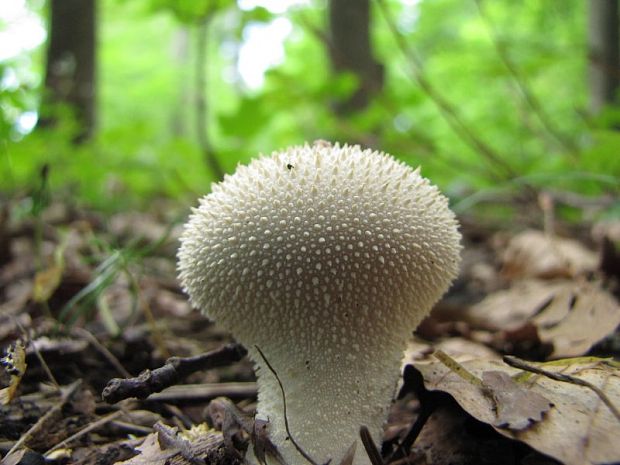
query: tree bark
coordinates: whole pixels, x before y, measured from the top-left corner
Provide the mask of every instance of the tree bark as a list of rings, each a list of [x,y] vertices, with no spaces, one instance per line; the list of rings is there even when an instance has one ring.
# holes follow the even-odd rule
[[[330,41],[330,56],[333,70],[337,73],[349,71],[356,74],[359,80],[359,86],[355,93],[347,100],[337,103],[336,107],[337,113],[346,113],[363,109],[368,105],[372,97],[382,89],[383,83],[383,66],[373,58],[370,34],[370,7],[369,0],[329,0]]]
[[[51,126],[58,120],[57,109],[59,105],[66,105],[73,110],[79,126],[75,139],[78,143],[90,137],[94,131],[96,118],[96,51],[96,0],[50,0],[50,22],[45,81],[44,113],[39,126]]]
[[[589,26],[588,36],[589,42],[590,80],[590,106],[593,113],[598,113],[604,105],[618,104],[618,92],[620,85],[620,62],[619,11],[618,0],[589,0]]]

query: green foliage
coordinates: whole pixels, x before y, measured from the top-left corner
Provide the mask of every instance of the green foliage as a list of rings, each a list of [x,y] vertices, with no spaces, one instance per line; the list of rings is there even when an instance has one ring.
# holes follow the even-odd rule
[[[196,23],[208,18],[219,11],[234,5],[234,0],[150,0],[151,6],[155,11],[160,10],[168,11],[172,12],[179,21],[186,24]]]
[[[327,12],[322,1],[278,15],[262,6],[240,11],[232,0],[144,0],[140,2],[104,1],[101,8],[99,71],[99,130],[93,141],[77,146],[70,143],[74,124],[67,115],[53,131],[37,130],[25,137],[16,138],[14,124],[18,113],[36,106],[37,94],[32,88],[0,88],[0,139],[0,173],[5,191],[23,191],[36,184],[40,166],[49,165],[51,192],[68,193],[80,200],[105,208],[147,204],[154,195],[190,199],[208,190],[211,180],[196,133],[196,25],[209,18],[206,85],[208,136],[221,166],[228,172],[256,155],[318,138],[363,144],[387,151],[413,165],[423,165],[423,172],[455,197],[461,197],[461,208],[480,208],[480,198],[492,198],[494,192],[519,192],[527,186],[543,189],[569,191],[585,195],[618,194],[620,137],[618,109],[609,109],[596,120],[586,115],[588,102],[585,3],[578,0],[557,3],[532,0],[517,3],[446,0],[425,0],[415,6],[395,0],[385,1],[403,42],[411,47],[414,59],[402,50],[378,3],[372,3],[374,52],[385,69],[384,89],[364,111],[344,116],[335,115],[332,102],[352,94],[360,84],[354,75],[333,75],[321,31],[325,28]],[[284,18],[294,25],[285,45],[286,59],[266,73],[263,87],[249,91],[234,69],[246,28]],[[420,74],[431,87],[431,92],[420,83]],[[4,62],[0,67],[3,74],[10,65]]]

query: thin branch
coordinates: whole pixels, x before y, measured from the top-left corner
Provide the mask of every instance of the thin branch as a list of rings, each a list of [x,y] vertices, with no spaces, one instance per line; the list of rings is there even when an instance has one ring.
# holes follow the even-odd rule
[[[557,381],[569,383],[585,387],[593,391],[609,409],[619,422],[620,420],[620,411],[603,391],[597,386],[580,378],[565,374],[548,371],[533,365],[525,361],[513,356],[505,355],[502,360],[509,365],[523,370],[544,376]]]
[[[61,397],[58,403],[55,405],[33,425],[29,429],[26,433],[22,434],[18,441],[13,445],[5,457],[5,459],[14,453],[44,427],[48,421],[60,412],[65,405],[77,391],[80,386],[81,386],[82,380],[78,380],[64,388],[61,389]]]
[[[502,156],[478,137],[463,120],[454,106],[433,86],[428,78],[423,74],[421,63],[412,47],[407,44],[397,27],[395,21],[386,4],[385,0],[375,0],[382,12],[385,20],[401,52],[407,60],[410,70],[410,75],[417,84],[435,104],[439,108],[440,113],[451,128],[464,142],[485,158],[490,165],[501,171],[500,179],[516,177],[514,169],[504,160]],[[495,179],[499,177],[494,174]]]
[[[523,97],[525,101],[534,113],[546,131],[566,150],[574,157],[578,149],[577,145],[557,128],[539,100],[533,93],[519,69],[508,53],[506,47],[500,39],[496,29],[488,18],[479,0],[474,0],[478,10],[480,17],[486,26],[498,56],[508,71]]]
[[[375,444],[370,433],[368,429],[364,424],[360,428],[360,437],[363,445],[372,465],[383,465],[383,460],[376,445]]]
[[[88,340],[88,341],[119,373],[121,375],[128,378],[132,376],[124,367],[120,362],[117,357],[113,354],[102,344],[99,341],[91,332],[83,328],[76,327],[72,328],[73,333],[74,332],[81,335]]]
[[[217,397],[224,396],[231,398],[244,398],[246,399],[255,397],[257,392],[257,387],[255,382],[218,382],[214,383],[186,384],[170,386],[165,391],[151,394],[148,398],[149,401],[172,403],[193,403]],[[176,416],[179,416],[177,411]]]
[[[255,345],[256,350],[257,350],[268,368],[272,373],[276,379],[279,386],[282,394],[283,408],[283,413],[285,428],[286,432],[292,443],[297,450],[307,461],[313,465],[318,465],[318,463],[311,458],[303,449],[297,442],[292,435],[290,430],[287,416],[287,412],[286,397],[284,388],[280,379],[276,372],[259,347]]]
[[[216,350],[196,356],[187,358],[173,357],[169,358],[164,366],[153,370],[146,370],[137,377],[126,379],[115,378],[109,381],[102,393],[103,400],[109,403],[115,403],[133,396],[143,400],[155,392],[159,392],[168,387],[174,385],[182,378],[194,372],[228,365],[241,359],[248,352],[240,344],[229,344]]]
[[[14,320],[26,340],[32,348],[43,370],[50,381],[54,386],[57,391],[60,392],[60,385],[54,376],[45,360],[39,350],[36,344],[30,337],[30,336],[26,330],[16,318]]]
[[[195,72],[196,76],[195,91],[197,135],[199,144],[206,164],[217,181],[222,180],[224,176],[224,172],[219,162],[214,148],[209,137],[208,130],[209,120],[208,122],[209,108],[206,92],[207,88],[208,40],[209,26],[214,14],[210,13],[199,22],[196,28],[197,39],[196,46],[196,67]]]
[[[58,443],[43,454],[45,456],[49,455],[52,452],[63,447],[64,447],[83,436],[91,431],[95,430],[108,423],[114,420],[120,416],[124,414],[121,410],[111,413],[106,416],[100,418],[94,422],[88,425],[69,437]]]

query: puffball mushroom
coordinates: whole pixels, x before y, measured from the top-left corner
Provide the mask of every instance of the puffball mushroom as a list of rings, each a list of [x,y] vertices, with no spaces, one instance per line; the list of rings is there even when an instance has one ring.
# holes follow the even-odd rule
[[[212,187],[212,192],[201,199],[185,227],[178,256],[179,277],[193,304],[226,329],[247,349],[256,366],[258,389],[257,417],[269,421],[269,436],[289,465],[307,463],[289,439],[285,426],[282,394],[275,376],[257,350],[258,346],[279,377],[286,395],[287,416],[292,437],[318,464],[338,464],[353,443],[358,442],[360,425],[366,425],[376,443],[381,441],[382,428],[400,376],[400,364],[407,339],[457,275],[460,251],[460,235],[454,214],[449,210],[447,198],[416,171],[386,154],[354,146],[317,143],[294,147],[256,159]],[[370,463],[362,445],[357,444],[353,464],[361,465]]]

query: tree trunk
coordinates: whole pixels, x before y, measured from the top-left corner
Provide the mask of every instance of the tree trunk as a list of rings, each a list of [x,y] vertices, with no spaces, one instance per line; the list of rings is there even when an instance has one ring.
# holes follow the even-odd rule
[[[590,105],[593,113],[598,113],[603,106],[618,103],[618,92],[620,85],[620,50],[619,27],[619,13],[618,0],[589,0],[589,33],[590,87]]]
[[[333,69],[336,73],[348,71],[357,74],[359,81],[359,86],[355,93],[347,100],[337,103],[336,110],[340,113],[346,113],[363,109],[367,106],[373,95],[379,92],[383,85],[383,66],[373,58],[370,36],[370,7],[369,0],[329,0],[330,37],[330,56]]]
[[[66,105],[73,110],[79,127],[75,140],[79,142],[91,136],[94,130],[96,113],[96,59],[95,55],[96,37],[96,0],[50,0],[50,22],[45,81],[46,95],[43,102],[48,105],[41,120],[40,126],[49,126],[54,124],[58,118],[57,109],[59,105]]]

